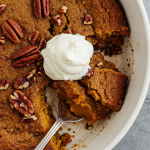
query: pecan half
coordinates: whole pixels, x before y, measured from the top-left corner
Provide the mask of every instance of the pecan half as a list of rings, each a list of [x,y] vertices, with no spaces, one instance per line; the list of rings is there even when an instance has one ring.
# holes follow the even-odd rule
[[[0,37],[0,44],[4,44],[5,42],[5,37]]]
[[[24,93],[18,90],[16,90],[15,92],[14,90],[14,95],[10,95],[9,98],[10,103],[14,106],[13,107],[23,115],[26,117],[27,117],[31,116],[34,112],[34,108],[32,102],[26,97]]]
[[[41,18],[41,1],[39,0],[33,0],[33,5],[34,13],[37,18]]]
[[[50,7],[49,0],[33,0],[33,6],[34,12],[37,18],[41,18],[42,16],[42,9],[43,11],[44,17],[48,17],[50,13]]]
[[[23,38],[23,34],[20,27],[17,22],[12,19],[8,19],[8,20],[2,22],[2,29],[5,36],[10,40],[16,44],[19,44],[20,43],[20,39],[18,38]]]
[[[31,35],[30,34],[28,38],[29,40],[33,45],[35,43],[38,37],[39,33],[38,31],[34,31]]]
[[[1,15],[4,11],[6,7],[6,5],[5,4],[1,4],[0,7],[0,13]]]
[[[40,54],[40,52],[37,46],[28,46],[26,47],[21,49],[14,54],[12,58],[14,60],[16,60],[13,65],[16,67],[22,67],[30,65],[32,63],[39,58]]]
[[[37,61],[37,65],[40,66],[41,65],[43,61],[43,57],[41,56],[40,56]]]
[[[59,9],[59,12],[63,14],[64,13],[66,13],[68,8],[65,6],[61,6],[63,7]]]
[[[21,121],[25,123],[33,122],[34,121],[38,119],[35,115],[33,115],[29,117],[23,117]]]
[[[35,80],[36,82],[36,77],[34,77],[35,72],[36,74],[36,69],[35,69],[33,70],[31,71],[33,72],[26,73],[20,76],[14,83],[14,88],[17,89],[21,89],[26,88],[30,85],[34,83]]]
[[[61,25],[62,23],[62,19],[60,15],[58,15],[56,16],[51,18],[54,23],[58,25]]]
[[[3,79],[0,85],[0,90],[3,90],[8,88],[9,86],[9,81],[7,79]]]
[[[87,14],[84,19],[84,24],[92,24],[93,20],[91,16],[88,14]]]
[[[47,43],[45,39],[41,39],[39,45],[39,49],[40,51],[46,48],[46,43]]]
[[[42,0],[42,3],[44,15],[46,17],[48,17],[50,13],[50,7],[49,0]]]

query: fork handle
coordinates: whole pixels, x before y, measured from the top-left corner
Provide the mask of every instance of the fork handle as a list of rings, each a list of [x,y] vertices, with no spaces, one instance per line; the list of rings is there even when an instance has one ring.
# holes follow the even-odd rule
[[[61,126],[64,122],[61,118],[58,118],[52,127],[43,139],[35,149],[36,150],[43,150],[43,149],[52,137]]]

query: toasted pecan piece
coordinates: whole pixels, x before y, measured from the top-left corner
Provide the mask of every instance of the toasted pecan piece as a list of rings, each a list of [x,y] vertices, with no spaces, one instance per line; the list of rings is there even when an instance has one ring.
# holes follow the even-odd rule
[[[32,63],[39,58],[40,54],[40,52],[37,46],[28,46],[26,47],[21,49],[14,54],[12,58],[12,59],[17,61],[14,62],[14,66],[17,67],[22,67],[30,65]]]
[[[23,115],[26,117],[27,117],[31,116],[34,112],[34,108],[32,102],[26,97],[24,93],[18,90],[14,91],[13,95],[10,95],[9,98],[10,103],[14,106],[13,107]]]
[[[30,85],[33,84],[36,79],[37,78],[33,75],[36,73],[36,69],[35,69],[30,72],[24,74],[19,77],[14,83],[14,88],[17,89],[21,89],[26,88]]]
[[[48,17],[50,13],[50,7],[49,0],[33,0],[33,7],[35,15],[37,18],[41,18],[42,16],[42,12],[43,10],[44,17]]]
[[[20,39],[18,38],[23,38],[23,34],[20,27],[17,22],[12,19],[7,19],[9,20],[3,21],[2,25],[2,29],[5,36],[11,41],[16,44],[19,44],[20,43]]]

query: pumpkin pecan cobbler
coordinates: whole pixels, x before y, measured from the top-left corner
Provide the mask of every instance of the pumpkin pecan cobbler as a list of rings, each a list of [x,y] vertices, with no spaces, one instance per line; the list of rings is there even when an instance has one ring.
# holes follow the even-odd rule
[[[47,42],[60,34],[73,36],[77,34],[86,37],[86,42],[93,45],[95,50],[104,50],[105,55],[121,54],[122,50],[120,46],[123,44],[123,37],[129,35],[129,31],[123,10],[116,0],[18,0],[0,0],[0,83],[0,150],[33,150],[40,142],[45,135],[55,122],[55,119],[52,113],[52,110],[47,101],[45,95],[47,86],[54,88],[59,94],[59,98],[64,99],[70,106],[71,111],[80,116],[84,117],[89,125],[94,123],[98,120],[103,119],[105,115],[112,111],[120,111],[125,93],[126,84],[128,77],[125,75],[120,73],[111,62],[105,61],[103,56],[99,52],[91,53],[90,61],[87,65],[88,73],[85,69],[81,79],[71,80],[56,79],[57,75],[55,75],[54,79],[48,76],[43,65],[43,59],[45,64],[45,59],[41,54],[47,46]],[[52,138],[46,146],[44,150],[63,150],[66,145],[71,141],[71,137],[68,133],[61,135],[57,132]],[[58,52],[55,56],[58,57],[62,54]],[[70,56],[74,57],[72,54]]]

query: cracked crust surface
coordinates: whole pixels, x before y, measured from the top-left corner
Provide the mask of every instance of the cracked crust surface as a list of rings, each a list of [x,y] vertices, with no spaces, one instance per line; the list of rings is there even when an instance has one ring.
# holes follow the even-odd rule
[[[62,24],[60,25],[55,24],[57,23],[52,22],[53,26],[53,29],[50,29],[53,31],[51,31],[54,36],[59,34],[63,32],[63,28],[64,29],[66,25],[66,20],[67,22],[65,15],[60,13],[59,14],[59,9],[63,6],[65,6],[62,4],[64,3],[58,0],[50,0],[50,4],[51,16],[54,17],[58,15],[60,15],[60,16],[62,20]]]
[[[70,31],[74,34],[80,34],[84,36],[87,36],[94,35],[93,29],[91,25],[84,25],[84,22],[83,22],[85,14],[87,14],[87,12],[84,6],[80,3],[76,3],[76,1],[64,0],[50,0],[50,6],[52,18],[53,17],[57,15],[60,15],[62,19],[62,24],[60,25],[55,24],[57,23],[52,23],[53,25],[53,29],[52,33],[53,35],[57,35],[68,30],[72,30]],[[66,13],[65,14],[61,14],[58,10],[62,8],[62,6],[66,6],[68,8]]]
[[[51,17],[52,16],[60,15],[63,21],[61,25],[56,25],[58,24],[53,23],[53,31],[50,31],[55,35],[59,34],[68,30],[71,30],[73,34],[77,34],[78,33],[82,35],[90,38],[90,36],[95,36],[96,39],[98,44],[103,40],[108,44],[112,44],[121,45],[123,42],[123,36],[128,36],[129,34],[129,29],[126,22],[125,15],[121,7],[117,2],[116,0],[50,0]],[[90,14],[92,16],[93,20],[93,21],[92,25],[85,25],[84,22],[84,18],[86,14]],[[60,10],[62,6],[66,6],[68,8],[66,13],[62,14],[58,11]]]
[[[104,49],[110,44],[119,46],[123,44],[123,37],[125,36],[129,36],[130,32],[127,24],[126,17],[123,11],[123,10],[116,0],[82,0],[83,5],[86,9],[87,13],[91,15],[93,19],[93,23],[92,24],[94,32],[94,36],[88,36],[87,39],[90,42],[94,45],[94,48],[95,50]]]
[[[84,18],[87,13],[87,12],[84,6],[80,3],[75,4],[68,1],[65,1],[64,3],[65,7],[66,5],[68,9],[67,10],[66,16],[68,20],[67,27],[67,29],[72,31],[73,34],[80,34],[85,36],[89,36],[94,35],[94,31],[93,30],[92,25],[85,25],[83,19],[84,21]]]
[[[113,35],[117,36],[120,35],[124,36],[129,34],[129,32],[125,18],[125,16],[120,5],[118,4],[116,0],[84,0],[83,2],[86,9],[88,13],[92,16],[93,20],[93,24],[95,33],[97,37],[102,38],[104,39]]]
[[[126,91],[125,89],[128,78],[126,75],[122,74],[119,72],[114,71],[110,69],[101,69],[97,67],[94,70],[94,75],[88,79],[88,84],[87,82],[88,90],[88,94],[92,95],[95,99],[96,100],[100,100],[103,105],[112,110],[118,112],[120,109],[122,105],[123,101],[122,102],[125,93]],[[95,92],[94,94],[92,93]],[[96,98],[95,96],[96,94]]]

